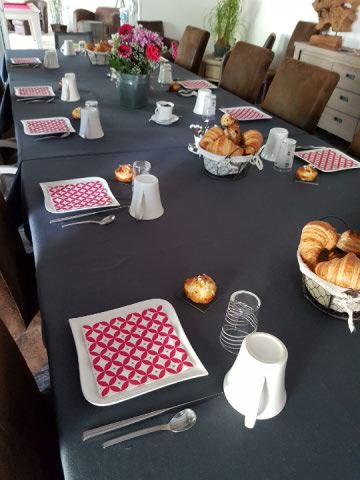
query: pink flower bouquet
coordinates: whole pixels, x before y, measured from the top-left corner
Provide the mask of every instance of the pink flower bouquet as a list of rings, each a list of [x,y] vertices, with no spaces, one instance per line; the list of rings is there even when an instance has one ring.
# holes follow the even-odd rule
[[[125,23],[119,29],[118,33],[112,35],[112,49],[109,60],[110,66],[119,72],[124,74],[143,75],[148,74],[158,66],[161,54],[167,51],[162,42],[162,38],[156,33],[146,29],[140,25],[134,27]]]

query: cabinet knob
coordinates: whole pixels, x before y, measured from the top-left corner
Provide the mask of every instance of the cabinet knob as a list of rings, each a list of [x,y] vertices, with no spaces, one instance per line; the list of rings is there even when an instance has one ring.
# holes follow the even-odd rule
[[[338,117],[334,117],[334,121],[336,121],[336,122],[341,124],[343,121],[342,119]]]
[[[340,96],[339,98],[341,98],[339,99],[345,102],[349,102],[349,98],[345,96],[341,95]]]

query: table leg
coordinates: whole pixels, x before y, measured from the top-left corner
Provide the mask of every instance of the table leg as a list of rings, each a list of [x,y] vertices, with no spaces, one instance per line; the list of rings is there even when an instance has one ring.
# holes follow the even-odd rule
[[[36,15],[32,15],[31,20],[30,18],[29,23],[32,35],[36,42],[39,49],[43,48],[41,35],[41,31],[39,15],[37,13]]]

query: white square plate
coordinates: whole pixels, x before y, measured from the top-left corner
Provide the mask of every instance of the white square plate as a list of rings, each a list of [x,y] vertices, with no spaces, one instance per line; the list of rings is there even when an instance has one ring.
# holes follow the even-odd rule
[[[16,65],[35,65],[40,64],[42,63],[40,59],[36,57],[19,57],[15,58],[10,58],[10,60],[11,64]]]
[[[26,86],[24,87],[14,87],[15,95],[18,97],[26,98],[27,97],[55,97],[55,94],[51,86]]]
[[[76,132],[72,125],[69,119],[65,117],[52,117],[50,118],[43,118],[35,119],[21,120],[24,127],[24,134],[32,136],[41,135],[45,135],[58,134],[70,132]]]
[[[197,356],[183,330],[179,319],[172,305],[164,299],[152,299],[109,311],[68,320],[74,337],[78,358],[81,388],[85,398],[91,403],[98,406],[112,405],[182,381],[208,375],[207,371]],[[181,347],[186,351],[187,357],[192,366],[178,373],[151,380],[146,380],[143,384],[139,379],[132,389],[127,388],[108,396],[100,396],[98,385],[93,368],[92,363],[98,367],[96,372],[100,374],[103,381],[107,378],[103,374],[104,365],[101,365],[101,359],[95,358],[91,363],[83,329],[84,325],[97,330],[99,322],[107,322],[99,326],[107,329],[110,321],[112,326],[119,319],[124,323],[135,316],[139,324],[143,318],[159,311],[166,315],[173,328],[175,335],[181,343]],[[127,355],[131,358],[124,365],[114,357],[111,358],[111,364],[106,364],[106,368],[113,376],[122,375],[119,369],[127,370],[141,369],[140,377],[149,376],[148,369],[151,363],[147,355],[138,357],[138,349],[143,352],[147,350],[139,344],[135,347],[128,347]],[[112,342],[110,346],[111,351],[117,351],[120,347]],[[130,333],[127,339],[127,343],[139,337]],[[132,361],[140,364],[136,367],[132,365]],[[161,328],[155,332],[162,334],[163,330]],[[96,342],[101,341],[100,337],[96,336]],[[114,333],[115,338],[121,337]],[[166,348],[162,352],[166,354]],[[134,374],[130,377],[135,379]],[[150,341],[145,338],[145,342]],[[115,382],[110,382],[113,386]]]
[[[295,153],[295,155],[313,166],[320,171],[328,173],[351,169],[360,168],[360,163],[348,155],[334,148],[327,148],[323,148],[313,149]]]
[[[51,213],[63,213],[79,211],[89,209],[113,207],[120,205],[113,195],[105,179],[98,177],[87,177],[83,178],[66,180],[52,182],[40,183],[40,186],[43,192],[45,201],[45,209]]]
[[[186,89],[190,90],[207,89],[216,89],[217,87],[213,84],[209,82],[206,80],[198,79],[200,80],[184,80],[177,82],[181,85]]]

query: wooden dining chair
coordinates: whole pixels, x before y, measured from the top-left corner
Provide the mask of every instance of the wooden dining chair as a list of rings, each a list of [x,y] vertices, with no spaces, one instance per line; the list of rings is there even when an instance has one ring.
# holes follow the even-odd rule
[[[326,105],[340,78],[339,74],[325,69],[289,58],[285,58],[279,67],[273,81],[262,105],[263,109],[302,129],[312,133],[314,132]]]
[[[199,71],[204,53],[210,36],[209,32],[196,27],[187,26],[182,36],[178,47],[178,51],[175,63],[192,72],[197,74]]]
[[[255,102],[257,98],[268,69],[273,59],[274,54],[271,50],[244,42],[240,41],[232,49],[221,77],[220,86],[226,90],[234,94],[251,103]]]
[[[48,397],[41,395],[33,378],[15,342],[2,321],[0,320],[0,469],[0,479],[5,480],[58,480],[62,478],[56,438],[54,417],[51,413],[50,403]]]
[[[358,160],[360,160],[360,127],[355,134],[350,145],[348,150],[349,154],[356,158]]]

